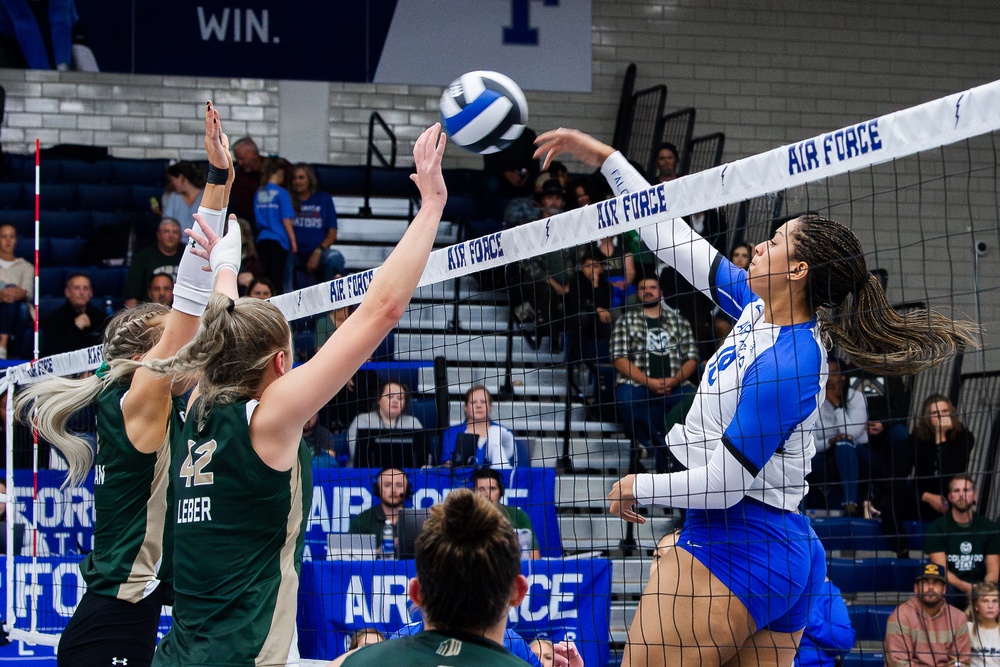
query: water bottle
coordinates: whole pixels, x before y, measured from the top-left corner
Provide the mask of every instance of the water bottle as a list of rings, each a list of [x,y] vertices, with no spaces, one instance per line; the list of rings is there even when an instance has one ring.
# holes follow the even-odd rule
[[[530,560],[532,556],[532,531],[529,529],[525,529],[516,529],[522,560]]]
[[[105,301],[105,312],[106,316],[111,317],[114,313],[114,309],[112,299],[108,298]]]
[[[391,520],[387,519],[382,529],[382,559],[395,559],[395,554],[394,530]]]

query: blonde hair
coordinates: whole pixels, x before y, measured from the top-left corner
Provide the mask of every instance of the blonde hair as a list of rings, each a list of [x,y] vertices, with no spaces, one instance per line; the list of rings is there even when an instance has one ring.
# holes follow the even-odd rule
[[[984,597],[991,595],[998,596],[998,585],[991,582],[982,582],[984,583],[974,584],[970,592],[970,603],[966,610],[967,617],[971,624],[970,633],[974,639],[978,639],[979,620],[976,608],[977,603]]]
[[[269,364],[278,352],[290,350],[291,342],[290,328],[282,313],[273,305],[265,301],[249,297],[243,297],[235,301],[224,295],[216,293],[211,297],[201,320],[201,325],[195,338],[172,357],[147,363],[128,360],[111,361],[111,376],[123,376],[134,371],[140,364],[156,373],[184,378],[200,371],[199,389],[200,398],[189,417],[197,419],[200,430],[206,416],[216,404],[227,404],[252,397],[257,390]]]
[[[94,452],[86,440],[67,429],[67,422],[72,415],[92,402],[105,387],[114,382],[131,382],[130,372],[114,376],[101,373],[82,378],[50,377],[27,387],[15,399],[15,411],[19,419],[26,424],[34,424],[40,435],[54,446],[68,462],[69,473],[65,484],[80,485],[93,464]],[[145,303],[116,313],[106,326],[102,351],[105,362],[109,364],[116,360],[126,360],[145,354],[160,340],[164,323],[155,319],[165,317],[169,312],[168,307],[154,303]]]

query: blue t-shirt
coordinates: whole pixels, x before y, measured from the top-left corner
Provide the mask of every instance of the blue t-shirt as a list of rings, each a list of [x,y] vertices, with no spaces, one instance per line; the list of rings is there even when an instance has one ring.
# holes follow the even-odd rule
[[[328,193],[318,192],[300,202],[299,212],[294,218],[294,227],[299,255],[308,256],[323,240],[330,229],[337,229],[337,217],[332,197]]]
[[[269,183],[255,194],[254,208],[258,233],[257,242],[269,240],[276,241],[287,251],[291,250],[290,240],[282,221],[286,219],[293,219],[295,215],[290,196],[287,190],[275,184]]]

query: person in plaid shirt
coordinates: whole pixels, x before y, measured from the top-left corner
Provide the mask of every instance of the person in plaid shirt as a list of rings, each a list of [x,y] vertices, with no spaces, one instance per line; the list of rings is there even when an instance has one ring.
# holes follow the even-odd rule
[[[613,328],[611,354],[616,371],[616,403],[622,423],[632,440],[645,448],[654,447],[656,472],[666,472],[677,464],[665,445],[667,414],[686,397],[694,394],[695,388],[689,381],[697,370],[698,354],[691,325],[677,311],[662,303],[662,291],[653,271],[639,270],[636,281],[640,304],[625,311]]]

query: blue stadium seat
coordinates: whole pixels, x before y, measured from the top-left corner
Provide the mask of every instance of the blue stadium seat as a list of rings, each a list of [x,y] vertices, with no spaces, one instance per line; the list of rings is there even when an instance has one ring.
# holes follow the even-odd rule
[[[833,558],[828,561],[828,577],[845,593],[891,591],[912,591],[913,581],[920,567],[921,561],[916,559],[887,558],[883,559],[855,559]]]
[[[29,235],[19,235],[17,243],[15,247],[15,256],[20,257],[33,264],[34,262],[34,234]],[[49,238],[41,237],[39,247],[42,266],[50,262],[46,261],[46,254],[49,250]]]
[[[903,530],[907,540],[907,545],[910,550],[923,551],[923,539],[927,528],[930,524],[930,522],[914,520],[903,521]]]
[[[382,168],[372,170],[372,196],[416,197],[419,192],[409,177],[411,170],[399,168],[392,169]]]
[[[32,208],[34,203],[33,194],[33,188],[29,193],[29,186],[16,182],[5,182],[0,184],[0,209],[10,210],[11,209],[25,209]]]
[[[85,238],[90,234],[92,227],[92,221],[91,214],[87,211],[54,211],[42,210],[40,214],[40,221],[41,235],[48,238]]]
[[[452,195],[449,191],[449,195],[442,216],[443,219],[450,220],[458,219],[467,220],[476,216],[478,209],[478,204],[475,198],[471,195]]]
[[[35,215],[33,209],[21,209],[17,210],[5,211],[0,215],[0,220],[6,223],[14,224],[18,234],[21,237],[34,235],[34,225]]]
[[[437,411],[434,396],[426,397],[413,395],[407,412],[420,421],[424,428],[429,429],[434,429],[437,425]]]
[[[85,210],[114,211],[128,210],[134,207],[130,186],[119,184],[80,184],[78,188],[80,206]]]
[[[156,186],[162,191],[165,180],[165,172],[169,162],[165,159],[135,159],[113,158],[111,162],[111,182],[122,184]]]
[[[116,211],[94,211],[91,213],[92,225],[92,229],[97,232],[103,227],[119,227],[128,223],[130,218],[129,214]]]
[[[128,269],[127,267],[88,267],[80,270],[90,276],[94,297],[102,299],[106,297],[120,298],[124,290],[125,279]]]
[[[49,297],[56,297],[63,298],[65,283],[66,273],[63,267],[49,266],[43,266],[39,268],[39,293],[40,298]]]
[[[449,195],[477,194],[481,189],[480,184],[483,178],[483,172],[480,170],[474,170],[466,168],[452,168],[443,170],[443,174],[447,187]]]
[[[68,183],[99,184],[111,182],[112,172],[110,160],[102,160],[91,162],[81,160],[65,159],[60,161],[60,181]]]
[[[62,184],[50,183],[48,184],[43,184],[40,190],[40,202],[41,208],[49,210],[60,210],[73,209],[77,206],[78,200],[78,187],[74,184]]]
[[[884,640],[887,620],[894,610],[894,606],[882,605],[850,605],[847,610],[858,641],[879,641]]]
[[[851,652],[843,657],[842,667],[881,667],[885,664],[884,659],[884,654],[880,652]]]
[[[344,194],[359,195],[363,193],[364,181],[364,167],[356,166],[314,164],[313,167],[316,173],[320,189],[335,194]]]
[[[12,181],[29,182],[33,183],[35,179],[35,158],[34,154],[20,155],[22,154],[7,154],[9,170],[9,176]],[[45,171],[42,171],[43,179],[45,178]],[[56,173],[53,178],[58,176]]]
[[[39,298],[39,322],[43,322],[50,314],[66,301],[64,296],[45,296]]]
[[[503,230],[503,222],[499,219],[473,219],[465,221],[466,233],[466,238],[469,239],[481,237],[491,233],[497,232]]]
[[[58,266],[77,265],[84,262],[88,244],[88,240],[84,238],[65,239],[61,238],[52,238],[50,239],[43,239],[44,243],[41,248],[41,261],[43,265],[54,265]]]
[[[881,533],[880,522],[870,519],[838,517],[812,519],[811,523],[826,550],[883,550],[888,549],[887,541]]]
[[[136,211],[150,211],[150,199],[155,197],[161,204],[164,191],[163,187],[159,186],[131,185],[131,205],[123,208],[129,208]]]

